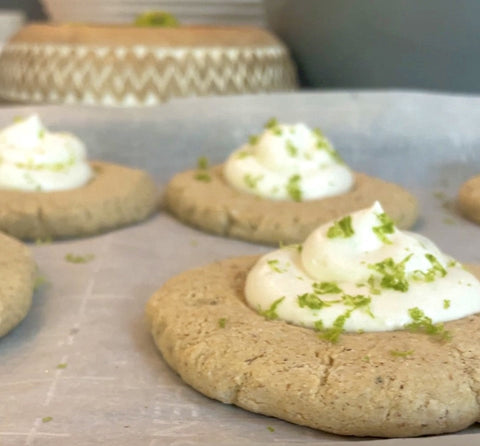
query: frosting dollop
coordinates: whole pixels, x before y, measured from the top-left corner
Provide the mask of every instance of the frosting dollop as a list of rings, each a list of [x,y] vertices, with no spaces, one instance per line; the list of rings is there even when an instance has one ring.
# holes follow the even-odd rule
[[[13,124],[0,131],[0,188],[30,191],[51,191],[71,189],[83,186],[92,178],[93,174],[92,170],[86,159],[86,149],[83,143],[72,134],[63,132],[55,133],[49,131],[42,123],[37,115],[33,115],[25,119],[16,120]]]
[[[303,245],[289,246],[270,253],[260,258],[248,275],[244,292],[249,305],[270,318],[277,318],[299,325],[336,335],[344,331],[384,331],[408,328],[420,328],[434,332],[441,329],[434,324],[457,319],[480,312],[480,282],[458,262],[441,252],[435,244],[421,235],[398,230],[379,204],[375,203],[371,208],[359,211],[334,222],[323,225],[311,233]]]
[[[354,181],[354,177],[350,169],[344,164],[328,139],[318,130],[312,130],[303,124],[288,125],[279,123],[275,120],[271,120],[260,135],[250,137],[249,143],[234,151],[227,160],[224,166],[224,176],[229,184],[239,190],[266,198],[276,200],[304,201],[323,198],[344,193],[351,189]]]

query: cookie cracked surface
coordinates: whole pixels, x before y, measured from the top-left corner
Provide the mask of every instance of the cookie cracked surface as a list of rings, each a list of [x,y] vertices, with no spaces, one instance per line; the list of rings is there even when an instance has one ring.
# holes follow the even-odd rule
[[[459,191],[458,200],[459,209],[464,216],[470,220],[476,223],[480,224],[480,175],[471,178],[462,185]]]
[[[0,189],[0,230],[21,239],[59,238],[91,235],[120,227],[143,220],[156,210],[158,199],[158,194],[154,182],[146,172],[118,165],[98,161],[90,163],[96,175],[86,186],[68,190],[49,192],[27,192],[15,190]]]
[[[246,304],[243,293],[246,275],[258,257],[241,257],[215,263],[183,273],[169,280],[149,301],[146,312],[152,335],[165,360],[187,383],[208,397],[252,411],[279,418],[298,424],[343,435],[394,437],[428,435],[459,431],[480,420],[480,314],[445,323],[452,336],[449,342],[440,342],[425,334],[402,331],[350,334],[343,334],[336,345],[323,340],[312,330],[264,318]],[[470,270],[480,278],[480,266],[471,266]],[[455,296],[449,296],[454,306]]]
[[[23,320],[27,313],[31,305],[36,271],[36,266],[28,248],[20,242],[0,233],[0,276],[2,280],[0,287],[0,337],[6,334]]]
[[[395,222],[399,228],[410,228],[414,223],[418,214],[416,198],[400,186],[360,173],[355,173],[355,184],[352,190],[344,194],[318,200],[298,202],[268,200],[236,190],[225,181],[222,174],[222,165],[211,168],[208,172],[208,181],[200,181],[194,177],[199,171],[191,170],[176,174],[166,188],[166,204],[170,212],[180,220],[208,232],[255,242],[270,244],[302,242],[311,231],[322,224],[371,205],[376,200],[380,201],[385,211]]]

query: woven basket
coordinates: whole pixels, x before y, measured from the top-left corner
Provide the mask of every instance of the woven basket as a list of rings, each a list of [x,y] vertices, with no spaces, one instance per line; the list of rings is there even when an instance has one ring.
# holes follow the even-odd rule
[[[206,28],[150,29],[106,27],[31,25],[23,30],[8,43],[0,55],[0,96],[11,101],[32,102],[97,104],[117,106],[152,105],[165,101],[173,97],[234,94],[281,91],[294,89],[297,85],[295,69],[285,46],[265,30],[253,28]]]

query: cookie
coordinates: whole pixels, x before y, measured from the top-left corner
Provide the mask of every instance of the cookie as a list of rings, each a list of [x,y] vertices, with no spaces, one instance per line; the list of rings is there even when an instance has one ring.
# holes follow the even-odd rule
[[[351,191],[341,195],[303,202],[270,200],[236,190],[225,181],[222,174],[222,164],[209,170],[208,181],[202,181],[197,178],[198,172],[193,170],[180,173],[174,176],[167,186],[165,200],[169,211],[180,220],[208,232],[230,237],[267,244],[296,243],[303,241],[312,230],[321,224],[333,220],[346,214],[370,206],[376,200],[380,201],[383,207],[399,228],[410,228],[414,223],[418,215],[417,202],[412,195],[400,186],[360,173],[356,173],[354,186]]]
[[[0,276],[2,279],[2,283],[0,287],[0,337],[5,335],[22,321],[26,315],[31,305],[33,291],[36,272],[35,264],[28,248],[18,241],[0,233]]]
[[[69,190],[48,192],[32,192],[4,189],[0,190],[0,230],[21,239],[56,238],[83,236],[95,234],[141,221],[154,212],[157,206],[157,191],[154,182],[146,172],[118,165],[98,161],[90,163],[95,172],[94,178],[84,186]]]
[[[183,273],[169,280],[150,300],[147,307],[147,317],[154,340],[166,361],[187,383],[208,397],[252,411],[313,428],[344,435],[394,437],[428,435],[459,431],[480,420],[480,314],[445,323],[452,336],[451,340],[442,343],[427,334],[404,331],[376,332],[357,334],[343,334],[335,345],[321,338],[315,331],[275,320],[267,320],[246,305],[243,293],[246,275],[258,257],[241,257],[223,261]],[[471,271],[480,278],[480,266],[471,266]]]
[[[474,222],[480,223],[480,175],[471,178],[460,187],[458,198],[458,202],[459,208],[461,212],[465,217]]]

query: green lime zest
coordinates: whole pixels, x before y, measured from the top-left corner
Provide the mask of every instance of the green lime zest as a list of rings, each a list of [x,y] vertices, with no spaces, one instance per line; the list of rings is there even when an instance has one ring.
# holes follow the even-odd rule
[[[76,255],[71,253],[67,253],[65,256],[65,260],[71,263],[78,264],[82,264],[87,263],[93,260],[95,256],[92,254],[80,255]]]
[[[219,318],[218,321],[218,326],[221,328],[225,328],[227,320],[226,318]]]
[[[259,313],[267,319],[270,320],[278,319],[277,308],[283,301],[285,298],[284,296],[274,301],[271,305],[267,310],[260,310]]]
[[[299,202],[302,200],[302,192],[300,186],[301,177],[299,174],[295,174],[290,177],[286,186],[286,189],[288,194],[292,199],[293,200]]]
[[[69,364],[65,363],[60,363],[58,364],[57,364],[56,368],[59,369],[63,369],[67,368],[67,365]]]
[[[134,25],[138,27],[178,27],[179,23],[176,17],[170,13],[159,11],[147,11],[143,13],[138,15],[134,21]]]
[[[205,170],[209,168],[209,162],[207,157],[203,156],[202,156],[197,159],[197,169],[200,170]]]
[[[420,270],[416,270],[411,274],[415,280],[422,280],[426,282],[430,282],[434,281],[438,277],[446,277],[447,273],[446,269],[442,266],[438,260],[434,255],[427,253],[425,256],[432,266],[429,270],[425,272]]]
[[[272,130],[279,126],[279,123],[277,119],[278,118],[272,117],[265,123],[264,128],[271,130]]]
[[[286,149],[288,153],[291,157],[296,157],[298,154],[298,149],[289,139],[286,143]]]
[[[313,287],[314,293],[319,294],[335,294],[344,292],[339,288],[339,287],[336,282],[315,282],[314,284],[313,282]]]
[[[353,310],[349,310],[341,315],[337,317],[333,323],[331,328],[325,330],[321,333],[320,337],[332,343],[338,342],[339,337],[344,331],[344,327],[346,320],[350,317]]]
[[[413,322],[403,325],[408,330],[414,332],[422,332],[429,335],[434,337],[440,341],[446,341],[451,339],[451,333],[445,329],[443,324],[441,323],[434,324],[431,318],[425,315],[423,311],[417,307],[414,307],[407,310]]]
[[[333,303],[337,303],[341,301],[326,301],[322,299],[313,293],[306,293],[301,295],[297,296],[298,304],[301,308],[307,307],[313,310],[319,310],[323,308],[331,306]]]
[[[241,159],[248,158],[246,157],[251,156],[251,152],[250,154],[247,150],[242,150],[238,152],[237,151],[236,158]]]
[[[336,222],[327,230],[327,238],[348,238],[354,235],[354,231],[352,225],[352,220],[351,216],[347,216]]]
[[[317,331],[324,331],[324,326],[323,321],[319,319],[320,320],[315,321],[314,324],[314,330]]]
[[[275,259],[271,259],[273,260],[268,260],[267,263],[272,270],[277,273],[283,273],[288,269],[284,268],[282,269],[279,265],[279,260]]]
[[[385,234],[393,234],[395,229],[393,221],[386,213],[376,214],[376,215],[381,224],[380,226],[376,226],[372,228],[372,229],[375,234],[383,243],[388,244],[392,244],[392,243]]]
[[[403,292],[409,291],[409,283],[406,276],[405,269],[405,265],[413,254],[410,254],[397,264],[391,257],[379,262],[368,266],[381,275],[380,286],[387,289],[392,289]],[[371,287],[375,281],[373,278],[369,283]]]
[[[450,308],[451,304],[451,301],[447,299],[444,299],[443,302],[443,308],[446,309]]]
[[[47,423],[53,420],[53,417],[49,416],[44,417],[42,419],[42,423]]]
[[[248,140],[250,145],[252,146],[257,144],[259,140],[259,135],[251,135]]]
[[[371,300],[371,296],[359,295],[352,295],[344,294],[342,297],[342,301],[344,305],[352,307],[352,310],[360,309],[366,312],[370,317],[375,318],[370,309]]]
[[[368,279],[367,282],[369,286],[369,292],[372,294],[377,295],[381,294],[381,289],[379,288],[378,287],[376,283],[375,278],[372,274]]]
[[[260,175],[254,176],[250,174],[246,174],[243,178],[244,182],[249,189],[255,190],[259,182],[263,179],[263,175]]]
[[[35,239],[35,245],[45,245],[50,244],[53,242],[53,238],[50,236],[48,236],[44,238],[39,238]]]
[[[211,181],[211,177],[209,171],[208,173],[209,163],[209,162],[207,158],[208,157],[202,156],[197,159],[197,170],[194,177],[196,180],[204,182],[209,182]]]
[[[414,351],[414,350],[401,351],[397,350],[391,350],[389,353],[394,357],[400,357],[405,358],[410,356],[413,355]]]
[[[49,283],[48,279],[45,276],[41,275],[37,275],[34,282],[33,290],[35,291],[42,287],[44,285]]]

